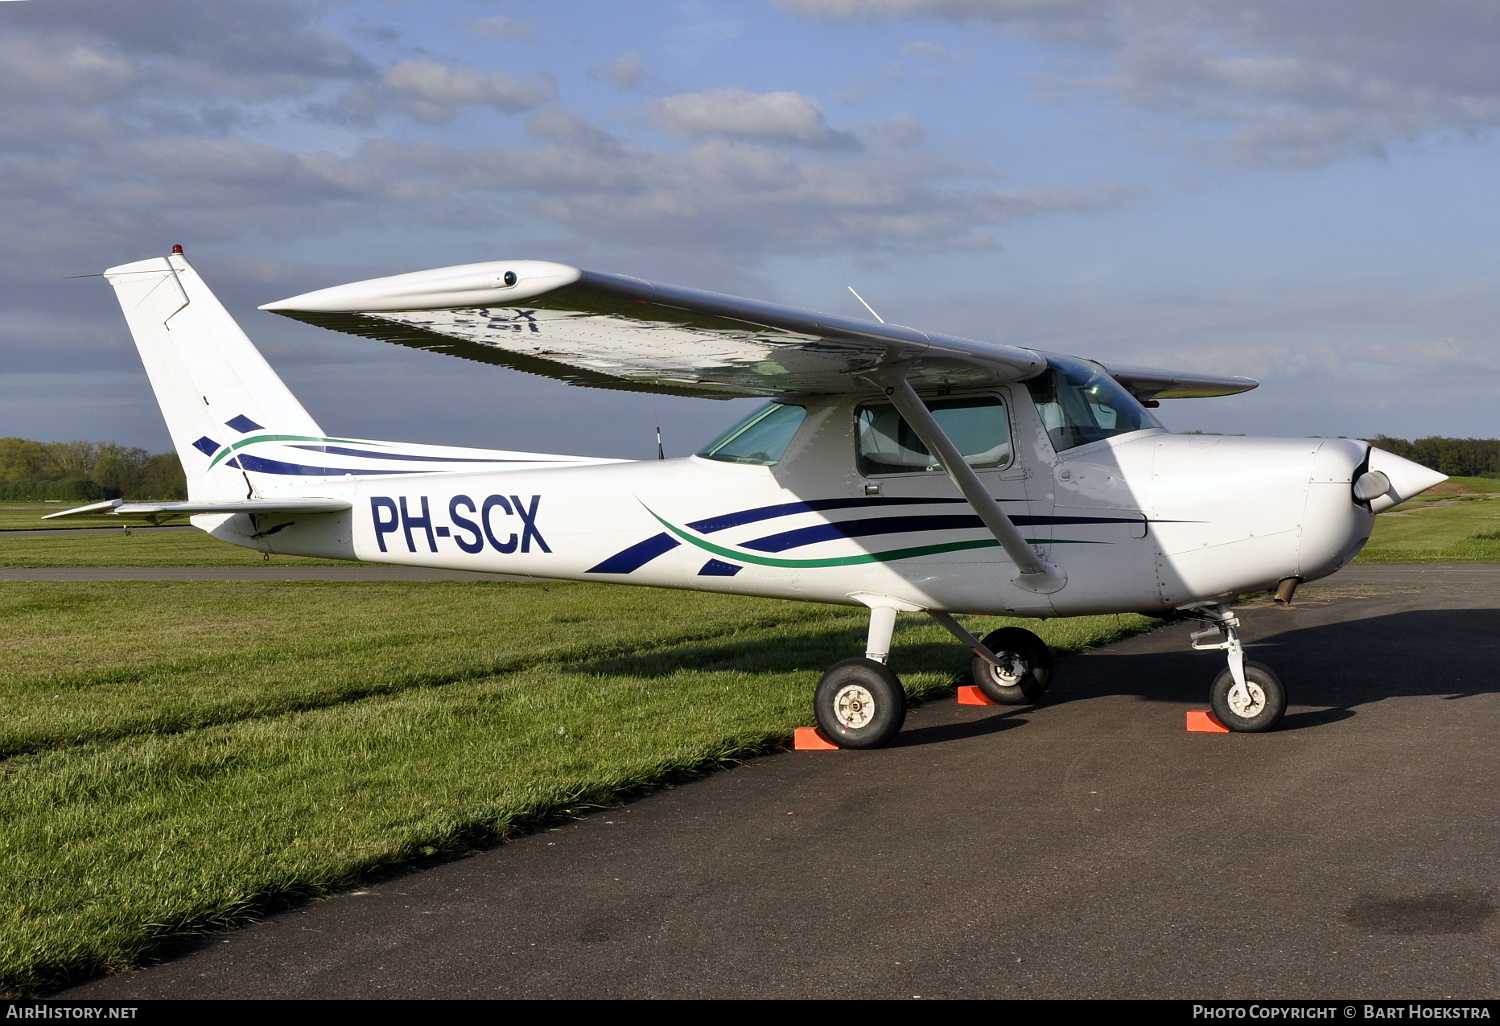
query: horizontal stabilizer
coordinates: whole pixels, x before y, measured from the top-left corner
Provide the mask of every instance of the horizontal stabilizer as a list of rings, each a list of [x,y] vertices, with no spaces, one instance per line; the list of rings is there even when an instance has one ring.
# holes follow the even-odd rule
[[[347,500],[311,498],[241,500],[136,502],[126,503],[119,499],[108,500],[47,515],[41,519],[104,514],[128,517],[156,518],[179,515],[252,513],[330,513],[347,511],[353,507]]]

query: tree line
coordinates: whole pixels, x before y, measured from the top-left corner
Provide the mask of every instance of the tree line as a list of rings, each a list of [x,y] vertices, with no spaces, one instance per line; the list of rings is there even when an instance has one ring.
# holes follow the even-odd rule
[[[99,501],[112,498],[151,499],[186,499],[186,481],[176,453],[151,454],[142,448],[90,441],[42,442],[18,438],[0,438],[0,500],[31,501],[50,499]],[[1500,476],[1500,439],[1429,437],[1409,440],[1379,435],[1369,439],[1375,446],[1451,476]]]
[[[1410,441],[1381,435],[1369,439],[1374,446],[1450,476],[1500,476],[1500,439],[1426,437]]]
[[[114,498],[149,499],[186,499],[186,481],[180,462],[175,452],[152,454],[145,449],[90,441],[44,442],[18,438],[0,438],[0,500],[33,501],[50,499],[99,501]]]

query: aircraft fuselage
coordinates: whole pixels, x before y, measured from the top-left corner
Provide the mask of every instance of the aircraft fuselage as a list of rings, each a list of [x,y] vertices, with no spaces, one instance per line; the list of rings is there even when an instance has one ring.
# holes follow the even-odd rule
[[[861,473],[856,457],[857,404],[842,396],[800,401],[809,412],[782,458],[772,466],[750,466],[703,458],[522,467],[514,470],[326,478],[313,491],[352,502],[352,510],[340,514],[200,516],[194,520],[221,539],[272,552],[406,565],[736,593],[855,604],[880,595],[926,610],[1034,616],[1156,610],[1273,587],[1283,578],[1317,579],[1350,561],[1369,537],[1375,514],[1351,496],[1351,485],[1368,461],[1369,445],[1353,440],[1177,435],[1151,427],[1056,452],[1023,386],[986,390],[1005,400],[1014,450],[1007,465],[979,472],[987,487],[1039,554],[1064,568],[1068,583],[1052,594],[1040,595],[1013,584],[1016,568],[943,472]],[[249,474],[262,495],[275,496],[275,479]]]

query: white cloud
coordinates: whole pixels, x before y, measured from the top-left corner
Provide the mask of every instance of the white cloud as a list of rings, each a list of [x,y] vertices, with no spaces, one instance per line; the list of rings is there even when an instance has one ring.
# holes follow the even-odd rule
[[[419,120],[428,123],[441,123],[450,119],[458,106],[466,105],[487,106],[505,113],[518,113],[533,109],[556,96],[556,86],[549,76],[533,75],[522,81],[502,71],[487,74],[473,67],[451,66],[431,59],[407,59],[388,66],[383,73],[383,81],[387,88],[404,99],[407,110]]]
[[[540,146],[453,147],[433,142],[412,145],[386,141],[371,142],[360,158],[381,166],[388,175],[425,175],[437,187],[476,205],[513,209],[522,202],[555,223],[593,239],[627,239],[633,248],[659,246],[680,254],[725,255],[742,262],[774,253],[825,253],[847,251],[909,252],[995,248],[992,230],[1019,220],[1058,213],[1108,210],[1136,197],[1129,188],[1007,190],[959,183],[978,169],[915,154],[880,154],[852,160],[838,153],[793,154],[739,140],[708,139],[676,152],[616,139],[575,116],[566,119],[550,110],[534,119],[533,130],[552,141]]]
[[[644,79],[654,73],[643,63],[638,53],[632,50],[616,58],[593,65],[590,69],[590,76],[606,79],[623,89],[632,89]]]
[[[85,4],[56,2],[11,4],[0,10],[0,33],[12,47],[33,48],[38,56],[78,47],[108,61],[130,61],[135,93],[190,99],[196,94],[254,102],[289,95],[306,95],[329,80],[355,81],[372,77],[374,67],[351,46],[320,28],[320,5],[294,0],[237,0],[233,3],[203,3],[198,0],[135,0]],[[92,81],[98,68],[84,70],[84,82]]]
[[[671,134],[690,139],[714,136],[777,145],[797,146],[818,149],[858,149],[860,145],[856,136],[846,131],[836,131],[826,124],[820,104],[815,98],[795,92],[752,93],[740,89],[725,88],[693,93],[684,93],[653,100],[647,106],[656,123]]]
[[[773,0],[779,8],[804,17],[847,20],[889,18],[980,22],[1097,55],[1096,66],[1086,71],[1053,71],[1036,76],[1047,98],[1100,94],[1127,108],[1176,118],[1154,128],[1174,133],[1208,160],[1311,168],[1353,155],[1383,154],[1392,145],[1454,134],[1472,136],[1500,125],[1500,6],[1463,0],[1433,0],[1419,5],[1400,0],[1199,0]]]
[[[133,85],[137,78],[136,68],[130,61],[97,45],[13,36],[0,41],[0,92],[10,97],[48,98],[76,103],[86,103],[108,98]]]

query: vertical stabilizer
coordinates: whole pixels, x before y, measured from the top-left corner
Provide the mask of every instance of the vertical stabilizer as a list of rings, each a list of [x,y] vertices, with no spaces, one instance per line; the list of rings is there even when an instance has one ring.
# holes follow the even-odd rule
[[[114,288],[187,476],[189,494],[192,499],[245,498],[250,485],[242,472],[224,461],[208,471],[217,453],[252,431],[315,437],[324,434],[175,246],[172,255],[109,268],[104,275]]]

